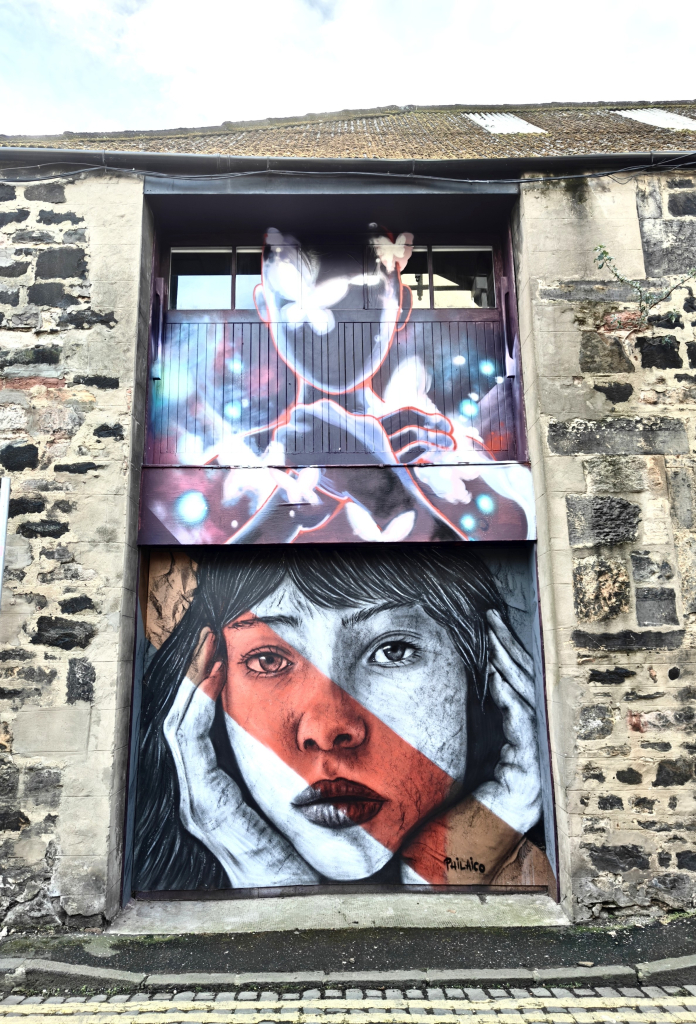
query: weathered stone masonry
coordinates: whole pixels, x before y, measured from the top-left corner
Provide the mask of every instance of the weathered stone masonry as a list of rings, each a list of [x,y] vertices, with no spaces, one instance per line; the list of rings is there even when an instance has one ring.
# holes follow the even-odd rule
[[[611,330],[610,314],[632,309],[630,292],[594,265],[594,245],[607,245],[623,274],[663,288],[696,262],[696,179],[681,171],[619,183],[607,178],[577,183],[530,183],[524,186],[514,228],[526,409],[539,513],[539,562],[551,739],[558,819],[562,893],[568,913],[577,921],[611,917],[642,918],[692,906],[696,889],[696,681],[695,672],[696,620],[695,450],[696,434],[696,307],[693,286],[681,288],[655,312],[648,327],[632,334]],[[664,314],[671,308],[681,313],[675,323]]]
[[[145,343],[150,294],[151,234],[144,216],[141,179],[102,178],[0,187],[0,465],[12,478],[8,548],[0,629],[0,858],[3,867],[0,912],[8,929],[63,923],[99,925],[118,906],[135,598],[138,463],[141,456]]]

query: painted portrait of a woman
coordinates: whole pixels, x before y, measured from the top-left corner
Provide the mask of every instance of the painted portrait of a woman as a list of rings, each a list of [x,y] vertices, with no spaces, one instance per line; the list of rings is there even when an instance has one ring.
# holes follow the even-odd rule
[[[193,553],[195,581],[179,615],[151,660],[144,680],[137,793],[134,885],[139,891],[275,887],[372,881],[420,885],[454,884],[543,885],[553,882],[547,856],[527,837],[541,816],[541,790],[533,661],[515,633],[494,576],[481,559],[463,546],[349,546],[332,548],[200,549]]]

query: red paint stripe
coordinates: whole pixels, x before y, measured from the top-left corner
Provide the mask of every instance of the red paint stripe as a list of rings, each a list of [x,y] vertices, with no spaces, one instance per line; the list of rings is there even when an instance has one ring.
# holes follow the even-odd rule
[[[240,628],[233,623],[224,630],[227,647],[227,680],[222,692],[223,710],[251,735],[271,750],[310,785],[324,779],[344,778],[362,784],[386,798],[376,817],[361,826],[388,849],[397,851],[406,836],[445,801],[452,787],[452,778],[313,665],[267,625],[245,615],[236,621],[250,623]],[[288,667],[279,673],[259,675],[250,669],[250,654],[270,648],[288,660]]]

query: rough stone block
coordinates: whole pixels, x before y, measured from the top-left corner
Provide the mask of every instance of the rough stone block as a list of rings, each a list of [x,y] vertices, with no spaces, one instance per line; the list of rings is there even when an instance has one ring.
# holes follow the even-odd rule
[[[63,327],[73,327],[81,330],[87,328],[97,325],[101,325],[107,327],[107,329],[112,329],[117,325],[118,321],[113,311],[102,313],[90,308],[83,308],[62,315],[58,321],[58,326]]]
[[[666,581],[674,578],[674,570],[667,560],[658,561],[651,558],[649,551],[636,551],[631,553],[632,572],[633,578],[636,582],[661,581]]]
[[[648,324],[658,328],[671,329],[678,328],[683,329],[684,325],[681,314],[667,313],[660,313],[648,316],[647,320]]]
[[[612,734],[614,723],[613,712],[611,706],[599,705],[585,706],[580,710],[578,730],[578,738],[582,740],[592,740],[605,738]]]
[[[582,460],[583,468],[589,488],[594,492],[614,495],[618,492],[641,492],[647,489],[647,469],[644,459],[638,456],[605,456]]]
[[[29,365],[38,364],[44,366],[57,365],[60,361],[62,350],[60,346],[52,344],[50,345],[36,345],[25,348],[9,350],[0,350],[0,367]]]
[[[658,649],[675,650],[683,644],[685,632],[681,629],[664,632],[650,631],[638,632],[631,630],[624,630],[613,633],[592,633],[580,630],[572,631],[572,642],[576,647],[600,651],[649,651]]]
[[[665,220],[656,218],[641,220],[640,227],[647,277],[659,277],[682,274],[693,262],[693,255],[696,250],[696,220]]]
[[[604,871],[614,874],[621,874],[635,868],[646,870],[650,867],[650,861],[644,850],[633,844],[614,846],[598,846],[587,844],[582,845],[588,851],[590,859],[597,871]]]
[[[16,190],[13,186],[4,183],[0,183],[0,202],[5,202],[14,200],[16,197]]]
[[[636,589],[636,610],[638,625],[643,626],[668,625],[678,625],[679,621],[676,610],[676,594],[672,588],[654,587],[642,587]]]
[[[555,454],[596,454],[619,455],[658,454],[668,455],[685,454],[690,451],[684,422],[676,418],[662,417],[646,417],[642,419],[617,418],[598,421],[577,420],[569,422],[550,422],[548,429],[548,442],[550,450]]]
[[[39,230],[22,229],[13,233],[13,243],[27,243],[34,244],[51,243],[55,241],[54,236],[48,232]]]
[[[629,610],[630,584],[625,563],[620,558],[601,558],[593,556],[576,561],[573,568],[573,582],[574,604],[577,616],[582,621],[604,621]]]
[[[637,212],[640,220],[651,219],[661,219],[663,214],[662,205],[662,199],[659,179],[649,178],[644,183],[636,189],[636,200]]]
[[[606,685],[619,685],[624,683],[626,679],[635,676],[637,672],[621,667],[615,667],[615,668],[603,670],[595,669],[591,669],[589,675],[589,682],[597,682]]]
[[[24,276],[29,267],[29,262],[14,262],[9,264],[0,264],[0,278],[16,278]]]
[[[20,223],[28,219],[30,210],[26,209],[19,209],[12,211],[4,211],[0,212],[0,229],[11,223]]]
[[[36,444],[24,444],[19,442],[6,444],[0,452],[0,463],[8,470],[12,473],[19,473],[24,469],[35,469],[39,464],[39,451]]]
[[[69,620],[58,617],[38,616],[36,633],[31,638],[31,644],[42,645],[60,648],[64,650],[71,650],[76,647],[83,648],[87,647],[96,633],[96,626],[86,622]]]
[[[72,278],[85,279],[87,268],[84,248],[56,247],[51,249],[43,250],[37,258],[36,267],[36,279],[61,279]]]
[[[679,343],[675,335],[667,335],[655,337],[645,336],[636,338],[636,346],[641,354],[641,363],[643,368],[652,368],[663,369],[683,367],[683,361],[679,353]]]
[[[67,704],[74,704],[79,701],[84,701],[90,703],[94,700],[94,686],[96,679],[96,672],[94,667],[87,658],[70,658],[67,679]]]
[[[684,217],[682,216],[696,217],[696,191],[683,191],[678,193],[674,193],[669,196],[668,205],[668,210],[671,215],[675,217]]]
[[[658,763],[655,781],[652,783],[653,787],[660,787],[683,786],[693,778],[693,763],[686,758],[680,758],[675,760],[663,760]]]
[[[63,284],[56,282],[44,282],[31,285],[28,290],[28,302],[34,305],[63,308],[77,305],[80,300],[76,297],[66,293]]]
[[[567,495],[566,501],[569,537],[571,546],[582,546],[600,544],[615,544],[635,539],[641,516],[640,507],[624,499],[607,496],[588,497],[580,495]]]
[[[93,375],[89,376],[75,375],[72,383],[84,385],[90,387],[95,387],[102,390],[114,390],[119,388],[119,378],[111,377],[100,375]]]
[[[612,382],[605,384],[594,384],[594,390],[604,394],[609,401],[615,404],[622,403],[628,401],[633,393],[633,387],[631,384],[618,382]]]
[[[40,201],[60,204],[66,201],[64,185],[54,182],[47,182],[26,187],[24,191],[24,198],[29,201]]]
[[[689,466],[680,467],[668,466],[666,470],[667,481],[672,515],[678,525],[686,529],[691,529],[694,522],[694,515],[693,472]]]
[[[73,224],[77,224],[83,222],[84,218],[72,212],[64,211],[41,210],[38,217],[39,223],[50,225],[54,225],[66,222]]]
[[[598,796],[598,810],[623,810],[624,806],[622,798],[615,795]],[[601,781],[604,781],[604,776],[602,776]]]
[[[580,367],[583,372],[590,373],[612,374],[617,373],[631,373],[635,371],[635,366],[626,354],[619,339],[615,337],[602,334],[595,331],[583,331],[580,350]]]
[[[40,521],[32,522],[26,522],[19,524],[16,532],[27,538],[48,537],[56,539],[66,533],[70,528],[68,523],[56,521],[58,520],[45,519]]]

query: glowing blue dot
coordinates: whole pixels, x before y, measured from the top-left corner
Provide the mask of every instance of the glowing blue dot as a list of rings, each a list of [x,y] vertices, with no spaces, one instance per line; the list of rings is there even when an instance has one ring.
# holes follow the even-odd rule
[[[241,415],[241,405],[239,401],[234,401],[225,405],[225,413],[229,419],[238,419]]]
[[[232,372],[237,373],[242,373],[243,365],[241,360],[237,358],[233,358],[229,363]]]
[[[452,361],[454,365],[458,366],[465,365],[466,361],[465,357],[461,355],[456,355]]]
[[[494,510],[495,504],[491,496],[487,494],[483,494],[476,497],[476,502],[481,512],[486,515],[491,514]]]
[[[478,411],[478,407],[474,401],[470,400],[463,400],[460,406],[460,410],[463,416],[474,417]]]
[[[503,382],[504,378],[501,376],[496,376],[495,380],[497,384],[501,384]]]
[[[484,361],[480,363],[480,370],[484,375],[491,376],[495,373],[495,365],[490,361]]]
[[[180,520],[189,525],[196,525],[201,523],[206,517],[208,513],[208,504],[203,494],[197,491],[190,491],[185,493],[178,499],[177,506],[177,513]]]
[[[460,519],[460,524],[462,528],[465,532],[472,532],[476,527],[476,521],[474,517],[470,515],[465,515]]]

